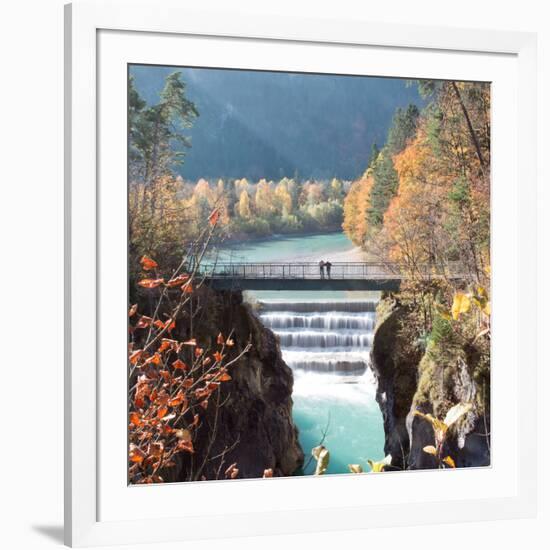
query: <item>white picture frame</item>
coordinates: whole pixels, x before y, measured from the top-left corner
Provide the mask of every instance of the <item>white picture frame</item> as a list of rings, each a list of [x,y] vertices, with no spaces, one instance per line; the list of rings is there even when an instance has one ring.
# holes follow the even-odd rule
[[[534,516],[536,503],[536,332],[516,321],[501,329],[507,349],[493,348],[493,364],[510,380],[492,390],[510,394],[509,411],[503,398],[499,407],[511,427],[507,447],[496,453],[493,470],[474,470],[446,477],[448,500],[431,472],[370,477],[369,494],[384,491],[388,485],[413,485],[426,475],[426,493],[409,502],[392,502],[391,497],[377,506],[356,490],[359,480],[350,476],[330,476],[321,488],[316,480],[298,480],[307,483],[308,491],[299,498],[294,479],[142,487],[153,505],[155,499],[179,498],[187,490],[210,499],[238,492],[230,511],[205,505],[194,514],[115,516],[124,507],[129,489],[121,484],[126,462],[116,465],[109,474],[103,451],[111,435],[101,422],[121,386],[113,383],[113,396],[106,396],[98,341],[105,325],[105,293],[102,302],[98,287],[101,287],[102,253],[116,259],[122,241],[100,237],[107,230],[122,236],[124,227],[113,222],[121,203],[116,197],[125,199],[125,141],[119,142],[126,111],[116,99],[120,90],[114,83],[102,108],[110,117],[102,118],[98,107],[106,77],[128,62],[128,50],[133,52],[133,62],[145,62],[140,42],[159,43],[148,53],[176,66],[177,58],[168,59],[161,43],[178,39],[211,41],[203,56],[216,55],[216,43],[253,41],[264,49],[262,59],[253,56],[247,61],[235,45],[236,64],[275,68],[274,62],[288,69],[289,60],[270,61],[270,50],[303,50],[312,70],[322,72],[322,62],[306,48],[339,48],[361,63],[362,52],[385,52],[388,61],[405,55],[409,67],[405,76],[415,77],[415,62],[426,77],[450,77],[431,57],[452,55],[456,64],[445,69],[457,77],[482,78],[485,71],[514,84],[514,93],[500,95],[495,120],[496,149],[502,164],[496,163],[492,176],[506,183],[506,196],[495,194],[492,231],[510,248],[507,272],[496,283],[493,297],[495,324],[498,326],[499,308],[508,292],[513,316],[536,318],[536,34],[378,24],[360,21],[260,17],[244,13],[237,14],[192,10],[167,1],[161,11],[153,2],[115,6],[92,2],[65,6],[66,140],[65,142],[65,543],[77,547]],[[124,188],[124,194],[99,186],[104,169]],[[109,48],[109,62],[99,66],[102,48]],[[320,501],[322,494],[337,496],[337,504]],[[117,35],[132,36],[132,43],[118,44]],[[496,243],[495,273],[502,257]],[[113,193],[109,212],[105,203],[105,193]],[[125,398],[120,394],[120,407],[125,408]],[[492,492],[483,493],[486,481]],[[214,63],[204,57],[201,64]],[[501,476],[508,472],[506,484]]]

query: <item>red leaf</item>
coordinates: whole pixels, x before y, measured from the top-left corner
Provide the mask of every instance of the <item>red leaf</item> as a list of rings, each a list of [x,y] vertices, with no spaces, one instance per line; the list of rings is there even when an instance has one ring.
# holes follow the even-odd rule
[[[164,284],[164,279],[160,278],[158,279],[144,279],[138,282],[137,284],[143,288],[152,289]]]
[[[199,399],[208,398],[211,392],[206,388],[200,388],[194,391],[196,399]]]
[[[142,422],[140,416],[137,412],[133,411],[135,412],[130,413],[129,419],[130,423],[137,427],[141,425]]]
[[[129,310],[129,317],[132,317],[137,311],[137,304],[133,304]]]
[[[182,286],[181,289],[184,293],[191,294],[193,291],[193,287],[191,281],[189,281]]]
[[[208,220],[210,224],[210,225],[214,226],[218,221],[220,213],[218,208],[217,208],[213,210],[209,216]]]
[[[270,469],[265,469],[263,475],[264,478],[272,478],[273,476],[273,471],[270,467]]]
[[[229,381],[233,378],[227,373],[223,373],[219,378],[219,381],[223,382],[228,381]]]
[[[168,411],[168,407],[164,406],[160,407],[157,413],[157,417],[160,419],[161,419],[166,415]]]
[[[220,332],[217,337],[217,344],[219,345],[223,345],[224,343],[224,338],[222,333]]]
[[[156,443],[151,443],[148,450],[150,455],[155,457],[159,457],[163,454],[164,450],[164,444],[161,442],[154,442]]]
[[[196,347],[194,351],[195,357],[197,357],[197,358],[201,356],[203,352],[203,349],[199,347]]]
[[[142,315],[139,319],[135,326],[137,328],[146,328],[150,326],[152,322],[152,318],[147,316]]]
[[[191,339],[183,342],[184,345],[195,346],[197,345],[196,339],[194,338]]]
[[[143,451],[138,448],[135,444],[131,444],[130,446],[129,453],[129,457],[130,461],[136,463],[142,463],[146,455]]]
[[[162,405],[166,405],[169,399],[169,394],[164,390],[162,390],[159,394],[157,398],[159,404]]]
[[[216,351],[213,355],[214,358],[216,362],[221,362],[223,358],[223,356],[220,352]]]
[[[178,406],[187,401],[185,393],[181,389],[176,395],[176,396],[168,401],[168,405],[172,407],[174,407]]]
[[[177,359],[172,363],[172,367],[175,369],[179,369],[185,372],[186,372],[190,369],[189,368],[184,362],[179,359]]]
[[[178,342],[174,340],[163,338],[161,342],[161,344],[158,349],[158,352],[162,353],[163,352],[169,349],[176,349],[178,346]]]
[[[194,449],[192,441],[188,440],[180,440],[177,445],[177,450],[184,451],[192,453],[194,453]]]
[[[152,356],[147,359],[144,364],[147,365],[147,364],[151,364],[160,365],[161,363],[161,355],[157,352]]]
[[[169,280],[166,284],[166,286],[171,288],[179,286],[184,284],[188,280],[190,276],[186,274],[183,274]]]
[[[145,255],[141,258],[140,262],[143,270],[150,270],[158,267],[158,264],[154,260],[149,257]]]
[[[135,365],[143,354],[143,350],[140,349],[135,351],[129,356],[129,360],[131,364]]]

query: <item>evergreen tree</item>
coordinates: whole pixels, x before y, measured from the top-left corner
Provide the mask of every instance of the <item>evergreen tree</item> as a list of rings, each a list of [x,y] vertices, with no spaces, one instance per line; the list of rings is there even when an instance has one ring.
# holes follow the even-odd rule
[[[370,194],[370,205],[366,212],[367,220],[367,226],[372,227],[381,226],[383,222],[383,218],[391,199],[397,191],[398,187],[398,176],[393,163],[389,148],[386,146],[382,150],[375,161],[372,166],[372,174],[374,182]]]
[[[393,118],[391,127],[388,133],[387,146],[393,156],[403,150],[407,144],[407,141],[415,135],[420,112],[417,106],[410,103],[406,109],[398,108]]]
[[[371,147],[371,151],[367,166],[367,168],[370,168],[376,160],[377,159],[380,152],[380,151],[375,141],[372,145]]]
[[[195,106],[185,95],[185,85],[181,78],[181,72],[174,72],[167,77],[158,104],[149,106],[141,99],[134,86],[133,79],[129,79],[128,101],[129,107],[131,174],[147,184],[162,176],[169,175],[174,166],[182,163],[185,155],[185,149],[191,147],[190,138],[184,134],[183,130],[190,128],[199,114]]]

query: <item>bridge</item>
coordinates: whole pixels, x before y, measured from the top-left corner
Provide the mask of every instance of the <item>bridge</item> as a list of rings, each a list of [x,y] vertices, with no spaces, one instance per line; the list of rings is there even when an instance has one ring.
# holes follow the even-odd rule
[[[325,268],[323,275],[318,263],[220,263],[204,265],[201,273],[212,287],[221,290],[327,290],[331,291],[348,290],[369,290],[373,291],[390,290],[398,290],[401,283],[406,277],[400,264],[390,263],[358,262],[333,262],[329,274]],[[433,266],[424,266],[420,271],[425,277],[457,279],[466,277],[454,268],[446,265],[446,269],[437,269]]]

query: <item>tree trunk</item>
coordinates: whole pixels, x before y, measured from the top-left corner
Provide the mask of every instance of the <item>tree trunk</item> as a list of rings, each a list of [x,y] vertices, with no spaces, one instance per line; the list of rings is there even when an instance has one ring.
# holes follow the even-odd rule
[[[463,102],[460,92],[454,80],[451,84],[454,91],[458,100],[467,123],[471,139],[476,151],[477,156],[479,160],[482,170],[483,170],[485,166],[485,162],[482,154],[480,144],[474,129],[466,107]]]

